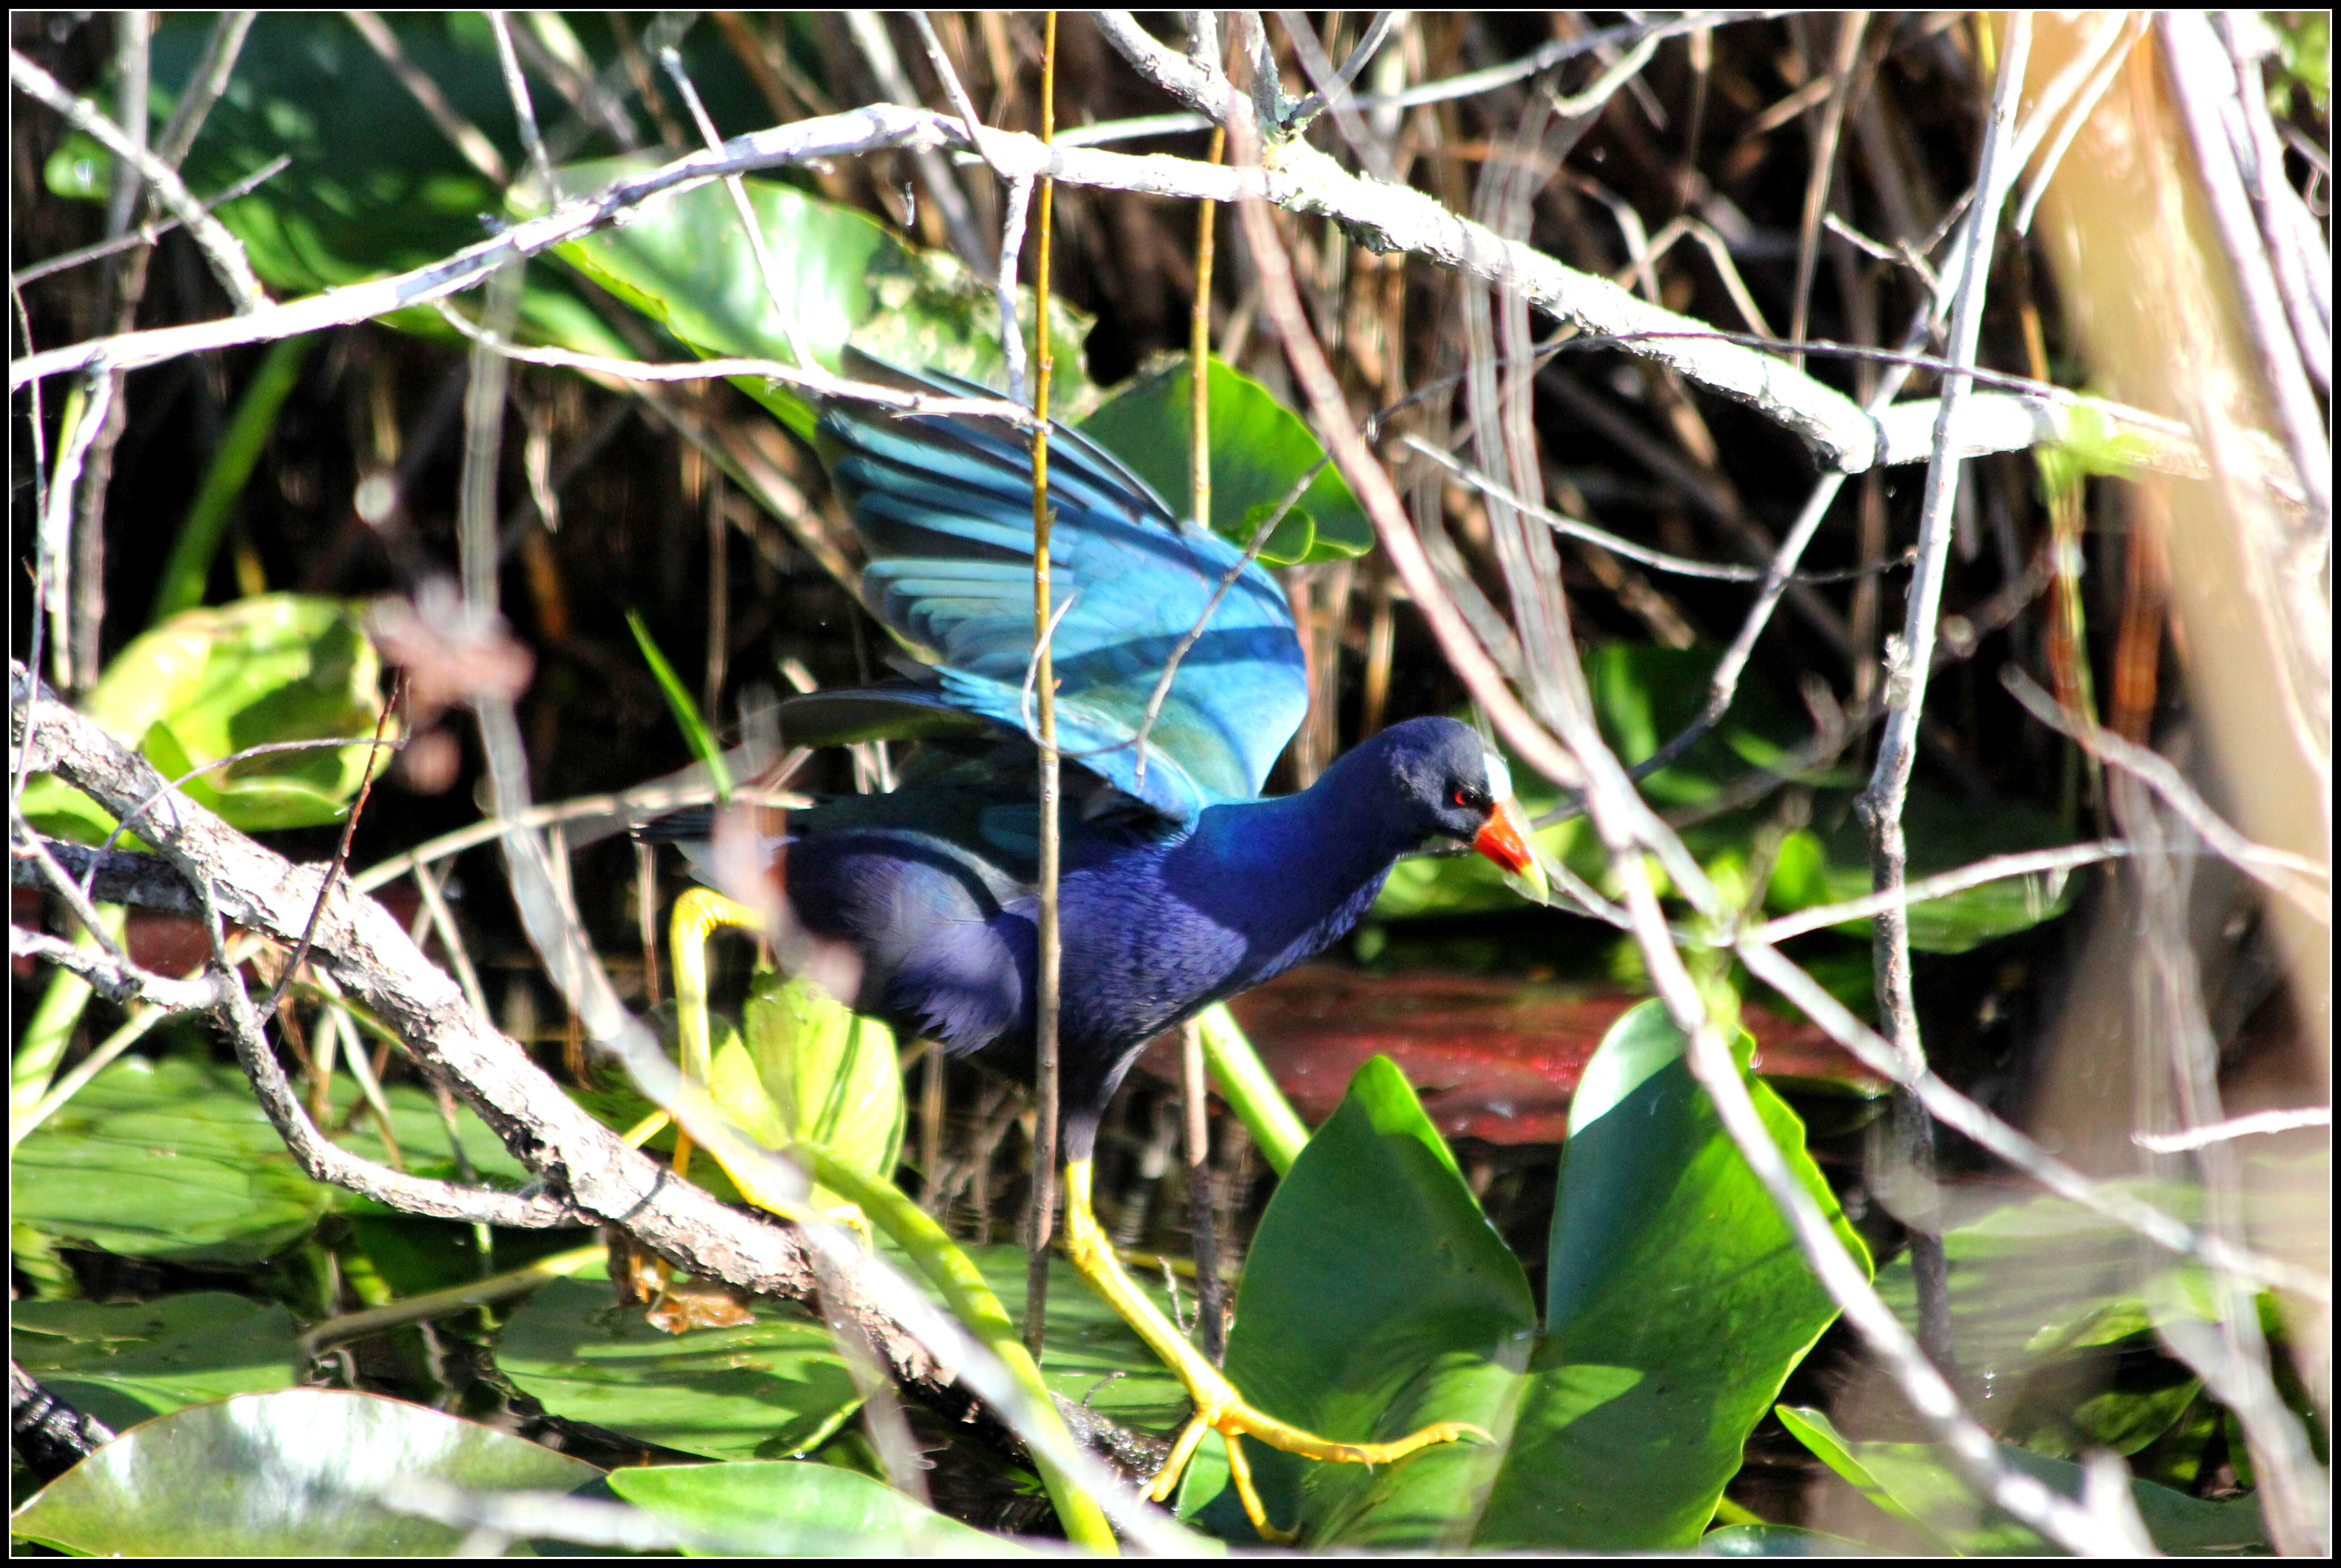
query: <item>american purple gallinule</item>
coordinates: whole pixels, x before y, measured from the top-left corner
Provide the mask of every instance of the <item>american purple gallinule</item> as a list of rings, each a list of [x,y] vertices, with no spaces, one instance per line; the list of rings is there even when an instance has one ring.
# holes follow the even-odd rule
[[[1370,737],[1297,796],[1260,799],[1259,789],[1307,710],[1305,667],[1289,602],[1274,579],[1210,530],[1184,522],[1118,459],[1072,430],[1051,427],[1052,569],[1062,615],[1052,639],[1063,785],[1060,1043],[1068,1251],[1076,1266],[1180,1377],[1198,1407],[1152,1490],[1166,1498],[1206,1426],[1227,1434],[1231,1467],[1249,1494],[1237,1433],[1317,1459],[1380,1463],[1467,1430],[1445,1424],[1388,1444],[1333,1444],[1256,1412],[1127,1279],[1091,1210],[1091,1160],[1101,1114],[1148,1039],[1316,954],[1353,927],[1399,857],[1440,844],[1471,848],[1510,872],[1543,882],[1502,761],[1469,726],[1444,718],[1412,719]],[[876,688],[803,696],[782,706],[782,735],[795,746],[911,739],[921,743],[893,792],[837,798],[790,814],[772,855],[787,910],[807,933],[850,946],[862,960],[855,1009],[1012,1071],[1030,1071],[1035,1027],[1037,804],[1026,686],[1033,646],[1031,465],[1026,436],[1004,422],[961,416],[912,416],[838,401],[822,408],[816,440],[869,554],[866,600],[918,660],[912,678]],[[651,825],[707,870],[705,814]],[[1141,746],[1138,735],[1166,660],[1209,611]],[[943,377],[910,377],[862,363],[857,373],[946,395],[994,395]],[[756,915],[692,896],[702,917],[755,926]]]

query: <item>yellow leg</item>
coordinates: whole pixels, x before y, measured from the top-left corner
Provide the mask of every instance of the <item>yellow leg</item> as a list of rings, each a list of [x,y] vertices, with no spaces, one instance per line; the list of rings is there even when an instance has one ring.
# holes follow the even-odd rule
[[[708,994],[705,955],[707,938],[720,927],[730,926],[761,933],[763,924],[756,912],[712,889],[693,887],[679,896],[671,917],[670,950],[675,982],[681,1069],[689,1082],[704,1087],[712,1077],[711,1048],[707,1020]],[[678,1176],[687,1176],[692,1148],[688,1134],[679,1130],[672,1166]]]
[[[711,888],[692,888],[678,898],[670,921],[670,950],[675,982],[677,1032],[682,1071],[689,1083],[704,1087],[712,1077],[712,1050],[708,1022],[708,991],[705,950],[707,939],[715,929],[729,926],[762,934],[763,922],[755,911]],[[823,1221],[845,1225],[859,1234],[866,1247],[872,1245],[869,1224],[860,1209],[849,1204],[832,1210],[810,1210],[768,1189],[750,1174],[732,1170],[718,1155],[718,1161],[742,1196],[760,1207],[798,1224]],[[687,1176],[693,1145],[687,1132],[678,1128],[672,1167],[678,1176]],[[628,1132],[625,1139],[637,1146],[662,1128],[668,1114],[660,1110]]]
[[[1250,1406],[1221,1372],[1204,1357],[1123,1274],[1091,1207],[1091,1167],[1088,1161],[1068,1162],[1065,1208],[1067,1253],[1076,1267],[1183,1383],[1196,1412],[1173,1445],[1170,1455],[1148,1489],[1148,1495],[1158,1502],[1169,1500],[1206,1429],[1220,1431],[1226,1447],[1231,1478],[1249,1515],[1265,1540],[1286,1541],[1292,1538],[1268,1523],[1239,1444],[1241,1436],[1250,1436],[1277,1448],[1316,1460],[1371,1464],[1391,1462],[1425,1446],[1471,1435],[1492,1443],[1491,1434],[1468,1423],[1439,1423],[1389,1443],[1356,1444],[1330,1441],[1276,1419]]]

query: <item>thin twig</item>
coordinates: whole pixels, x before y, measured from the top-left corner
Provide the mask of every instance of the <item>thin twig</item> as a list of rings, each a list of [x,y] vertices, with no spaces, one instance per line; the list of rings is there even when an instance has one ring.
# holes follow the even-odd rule
[[[1548,525],[1556,532],[1599,545],[1616,554],[1663,571],[1691,577],[1732,581],[1762,581],[1768,576],[1766,569],[1713,564],[1652,550],[1589,523],[1518,497],[1501,483],[1462,462],[1418,436],[1408,435],[1402,443],[1444,468],[1469,485]],[[1839,581],[1896,569],[1909,562],[1908,555],[1840,572],[1795,574],[1793,581],[1818,583]]]
[[[811,370],[818,364],[796,325],[798,311],[782,294],[779,272],[740,175],[728,175],[722,181],[754,259],[768,303],[800,366]],[[679,51],[671,45],[659,51],[660,63],[675,84],[709,151],[720,152],[723,144],[682,63]]]
[[[20,287],[32,282],[137,246],[151,243],[181,225],[175,215],[163,222],[146,223],[115,238],[67,252],[28,266],[11,274],[12,286]],[[202,206],[206,213],[249,194],[290,165],[290,155],[280,154],[257,170],[204,201]]]
[[[2274,1134],[2316,1126],[2329,1126],[2333,1119],[2330,1106],[2261,1111],[2168,1135],[2137,1133],[2132,1136],[2133,1144],[2155,1153],[2178,1153],[2202,1148],[2211,1144],[2252,1136]]]
[[[750,375],[802,389],[817,396],[866,402],[901,413],[1000,419],[1028,429],[1036,418],[1028,406],[996,399],[941,396],[914,392],[831,374],[809,359],[802,367],[760,358],[720,358],[677,363],[650,363],[551,348],[523,346],[473,322],[443,299],[436,302],[441,315],[462,334],[509,360],[643,382],[695,382]]]
[[[1868,14],[1854,10],[1839,15],[1837,52],[1827,82],[1828,94],[1821,124],[1815,134],[1800,229],[1789,333],[1793,340],[1806,336],[1819,232],[1834,174],[1841,130],[1855,87],[1855,71]],[[1790,362],[1802,369],[1804,358],[1799,351],[1790,350]]]
[[[2135,15],[2108,19],[2081,54],[2090,67],[2071,108],[2043,152],[2038,165],[2017,205],[2012,225],[2017,235],[2027,234],[2037,206],[2070,146],[2134,46],[2150,30],[2151,17]],[[2036,106],[2036,115],[2050,111],[2046,94],[2042,104]]]
[[[1386,150],[1357,112],[1350,79],[1337,69],[1302,10],[1280,10],[1276,14],[1313,89],[1292,108],[1286,121],[1287,133],[1297,133],[1316,114],[1330,106],[1337,126],[1362,164],[1378,179],[1390,180],[1393,174]],[[1362,49],[1351,53],[1348,67],[1361,69],[1370,56]],[[1391,14],[1380,12],[1375,21],[1386,31]]]
[[[1033,1167],[1024,1228],[1028,1262],[1023,1340],[1037,1362],[1045,1334],[1050,1258],[1048,1245],[1054,1225],[1061,1113],[1060,1012],[1061,987],[1060,759],[1056,753],[1056,717],[1052,642],[1051,536],[1052,514],[1048,490],[1049,402],[1054,359],[1046,327],[1052,259],[1053,180],[1038,181],[1033,365],[1033,423],[1031,439],[1033,541],[1033,666],[1038,690],[1038,834]],[[1040,120],[1043,144],[1053,135],[1059,17],[1054,11],[1044,13]]]
[[[357,794],[348,813],[336,851],[320,885],[311,914],[270,995],[257,1015],[262,1024],[274,1016],[285,990],[307,956],[325,907],[345,867],[357,824],[367,803],[384,742],[384,734],[398,701],[395,690],[391,699],[382,704]],[[405,677],[402,674],[398,684],[403,686]]]
[[[1749,928],[1738,938],[1774,945],[1802,934],[1870,917],[1888,908],[1900,909],[2003,879],[2063,872],[2133,855],[2134,847],[2117,839],[1999,855],[1896,888],[1842,901],[1808,908]]]
[[[913,148],[914,157],[941,217],[952,249],[968,266],[980,273],[989,260],[973,223],[966,195],[953,176],[950,164],[932,145]],[[921,101],[903,68],[881,11],[850,10],[843,14],[847,30],[869,66],[882,92],[895,104],[908,107],[919,107]],[[966,133],[972,146],[975,133],[971,126]]]
[[[485,13],[496,43],[500,67],[534,179],[543,187],[548,201],[552,200],[553,184],[553,165],[541,134],[528,87],[514,49],[507,12],[491,9]]]
[[[1871,779],[1855,804],[1871,831],[1873,880],[1879,894],[1898,894],[1906,878],[1908,851],[1902,816],[1912,773],[1948,559],[1961,461],[1948,450],[1957,410],[1968,381],[1955,370],[1944,376],[1936,439],[1918,527],[1917,558],[1898,650],[1889,647],[1886,683],[1887,716]],[[1992,244],[2006,189],[2018,169],[2008,160],[2030,40],[2031,15],[2014,12],[2008,21],[1977,174],[1947,356],[1962,368],[1976,359]],[[1881,1017],[1909,1076],[1916,1077],[1927,1065],[1914,1000],[1907,910],[1897,904],[1878,911],[1873,921],[1873,950]],[[1912,1256],[1918,1290],[1920,1336],[1929,1359],[1947,1373],[1953,1367],[1948,1281],[1938,1211],[1931,1206],[1913,1220]],[[1922,1182],[1932,1184],[1933,1132],[1922,1107],[1908,1094],[1896,1097],[1896,1117],[1902,1154]]]
[[[1220,603],[1247,569],[1251,567],[1276,530],[1330,460],[1322,456],[1293,481],[1277,505],[1263,516],[1238,560],[1223,573],[1197,618],[1170,653],[1151,691],[1139,726],[1130,741],[1094,749],[1098,752],[1136,747],[1136,781],[1142,784],[1145,776],[1148,738],[1167,700],[1178,669],[1203,633]]]

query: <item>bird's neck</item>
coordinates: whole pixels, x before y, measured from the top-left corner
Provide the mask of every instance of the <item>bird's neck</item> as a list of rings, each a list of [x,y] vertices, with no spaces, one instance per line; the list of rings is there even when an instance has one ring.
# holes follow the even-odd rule
[[[1221,884],[1238,896],[1259,972],[1249,984],[1313,955],[1347,932],[1371,904],[1395,858],[1415,846],[1394,839],[1334,774],[1330,772],[1310,789],[1293,796],[1210,809],[1205,812],[1196,838],[1214,860]]]

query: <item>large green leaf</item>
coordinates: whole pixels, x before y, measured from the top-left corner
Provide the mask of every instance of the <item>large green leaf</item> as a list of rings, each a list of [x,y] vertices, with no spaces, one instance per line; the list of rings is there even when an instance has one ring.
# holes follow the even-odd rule
[[[1549,1251],[1546,1332],[1507,1461],[1476,1536],[1478,1545],[1676,1551],[1697,1543],[1756,1424],[1837,1311],[1682,1057],[1683,1040],[1655,1000],[1625,1014],[1604,1039],[1581,1082],[1562,1156]],[[1773,1139],[1857,1258],[1868,1257],[1804,1148],[1804,1130],[1791,1110],[1743,1068],[1743,1078]],[[1624,1384],[1617,1395],[1593,1403],[1579,1389],[1597,1370]]]
[[[672,1525],[705,1533],[722,1543],[725,1552],[800,1555],[977,1556],[1026,1555],[1028,1551],[938,1513],[871,1477],[840,1468],[807,1462],[742,1462],[702,1466],[626,1469],[612,1473],[607,1483],[617,1494]],[[687,1555],[720,1554],[693,1548]]]
[[[2061,1552],[2017,1519],[1979,1501],[1948,1463],[1947,1448],[1934,1444],[1856,1441],[1846,1437],[1818,1410],[1782,1408],[1783,1424],[1867,1496],[1898,1517],[1916,1522],[1959,1555],[2061,1555]],[[2157,1545],[2170,1554],[2258,1554],[2267,1552],[2269,1541],[2256,1496],[2222,1501],[2200,1500],[2141,1479],[2130,1483],[2140,1517]],[[2079,1464],[2000,1444],[1999,1458],[2069,1499],[2080,1499],[2084,1472]]]
[[[553,1280],[512,1315],[496,1340],[496,1364],[521,1388],[558,1416],[594,1424],[658,1445],[718,1459],[786,1457],[816,1447],[852,1414],[861,1399],[824,1326],[789,1304],[760,1299],[751,1303],[753,1324],[669,1334],[649,1323],[643,1306],[618,1307],[607,1279]]]
[[[720,183],[661,195],[643,204],[627,223],[562,245],[559,253],[588,277],[639,309],[702,355],[763,358],[794,364],[798,344],[822,369],[838,372],[848,343],[905,367],[938,369],[995,387],[1005,383],[998,305],[992,291],[950,254],[907,246],[872,217],[772,181],[743,180],[774,273],[770,290],[728,191]],[[1093,404],[1095,393],[1081,367],[1089,319],[1052,298],[1051,331],[1056,354],[1051,410],[1061,418],[1076,417]],[[556,174],[563,196],[593,192],[661,161],[637,155],[568,166]],[[734,382],[803,437],[811,434],[814,412],[801,394],[757,376]],[[1029,333],[1033,295],[1021,289],[1020,322]]]
[[[187,796],[245,830],[307,826],[340,820],[369,769],[386,766],[391,753],[370,745],[382,709],[379,659],[348,601],[283,592],[174,616],[130,642],[85,696],[80,708],[125,745],[138,748],[165,776],[174,779],[257,745],[351,737],[351,746],[266,753],[199,773],[179,785]],[[43,831],[95,841],[112,829],[115,819],[62,782],[45,775],[27,787],[26,818]],[[384,727],[385,739],[397,737],[395,721]]]
[[[1261,551],[1261,559],[1273,563],[1348,559],[1372,549],[1373,525],[1308,426],[1260,383],[1213,357],[1210,362],[1210,527],[1238,544],[1248,545],[1258,526],[1314,468],[1314,478]],[[1184,358],[1126,382],[1081,423],[1082,432],[1123,459],[1181,517],[1189,511],[1192,438],[1191,370]]]
[[[1297,1518],[1310,1543],[1392,1548],[1679,1550],[1697,1544],[1755,1424],[1836,1312],[1681,1058],[1682,1041],[1653,1003],[1614,1025],[1589,1067],[1574,1108],[1557,1191],[1547,1317],[1539,1338],[1518,1265],[1489,1228],[1402,1078],[1384,1061],[1362,1068],[1340,1110],[1311,1139],[1272,1201],[1249,1260],[1227,1365],[1237,1384],[1266,1412],[1340,1441],[1386,1440],[1438,1419],[1476,1422],[1499,1444],[1433,1446],[1376,1472],[1250,1450],[1272,1519]],[[1808,1188],[1835,1216],[1827,1186],[1803,1151],[1803,1127],[1768,1088],[1749,1081],[1766,1124]],[[1242,1528],[1220,1488],[1224,1460],[1199,1464],[1181,1506],[1234,1539]],[[1840,1219],[1839,1236],[1866,1256]]]
[[[1340,1107],[1311,1137],[1271,1198],[1248,1257],[1228,1346],[1227,1373],[1250,1400],[1264,1412],[1336,1441],[1390,1441],[1435,1421],[1468,1421],[1503,1436],[1537,1328],[1529,1286],[1519,1265],[1484,1217],[1449,1153],[1396,1067],[1378,1057],[1359,1070]],[[1503,1450],[1469,1443],[1435,1445],[1384,1468],[1305,1463],[1252,1444],[1247,1450],[1273,1520],[1288,1526],[1296,1515],[1309,1543],[1389,1549],[1468,1545],[1473,1521]],[[1182,1495],[1181,1510],[1239,1541],[1252,1533],[1223,1494],[1224,1458],[1200,1457]]]
[[[465,1528],[386,1510],[376,1499],[380,1488],[398,1483],[436,1481],[472,1491],[571,1490],[600,1474],[593,1465],[524,1440],[417,1405],[369,1394],[317,1389],[287,1389],[189,1407],[134,1427],[51,1484],[12,1517],[14,1534],[75,1554],[220,1557],[450,1554],[464,1541]]]
[[[194,1264],[233,1265],[260,1261],[298,1237],[330,1208],[370,1206],[354,1196],[303,1176],[235,1067],[173,1057],[158,1061],[128,1055],[99,1075],[18,1147],[13,1167],[15,1218],[55,1238],[123,1255]],[[453,1158],[436,1102],[415,1086],[397,1085],[384,1091],[408,1167],[428,1165],[443,1170]],[[528,1175],[483,1124],[468,1116],[459,1123],[465,1152],[482,1175],[516,1187]],[[368,1121],[334,1136],[344,1146],[370,1159],[384,1160],[387,1152]],[[335,1111],[347,1111],[356,1092],[345,1080],[336,1086]]]
[[[219,206],[216,213],[243,243],[260,278],[280,294],[304,294],[429,263],[485,237],[499,203],[497,190],[462,154],[341,13],[262,12],[246,38],[226,93],[212,108],[182,171],[199,194],[224,189],[283,154],[291,164],[251,194]],[[510,95],[503,81],[493,35],[480,13],[381,12],[407,59],[433,83],[455,113],[488,137],[511,170],[523,167]],[[523,337],[621,355],[626,347],[550,268],[532,265],[520,305]],[[158,134],[203,50],[216,14],[167,13],[152,40],[154,133]],[[716,118],[737,129],[769,120],[719,40],[685,36],[682,49]],[[71,136],[45,171],[51,192],[72,199],[105,200],[112,158],[84,136]],[[403,330],[460,342],[430,306],[413,307],[381,319]],[[570,13],[592,54],[612,59],[615,42],[594,13]],[[541,93],[538,112],[547,114],[556,101]]]
[[[303,1359],[297,1327],[284,1307],[221,1292],[196,1292],[141,1302],[40,1301],[14,1303],[11,1314],[12,1353],[15,1360],[66,1402],[118,1430],[191,1404],[293,1384]]]

